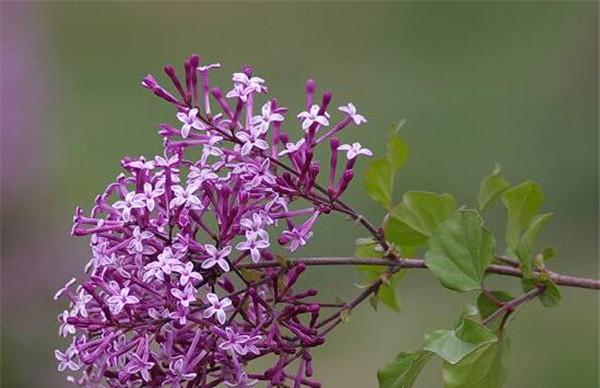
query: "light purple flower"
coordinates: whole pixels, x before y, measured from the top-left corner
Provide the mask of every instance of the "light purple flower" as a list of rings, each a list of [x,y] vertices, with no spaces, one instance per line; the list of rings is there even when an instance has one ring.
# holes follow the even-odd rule
[[[180,273],[180,285],[184,286],[189,283],[191,279],[195,279],[199,281],[203,281],[203,277],[198,273],[194,271],[194,267],[193,263],[189,262],[184,265],[179,265],[173,268],[173,271]]]
[[[133,253],[142,254],[146,255],[155,253],[156,251],[152,246],[148,246],[144,244],[144,240],[152,239],[155,235],[151,232],[147,231],[143,231],[138,227],[136,226],[133,232],[133,235],[129,243],[129,251]]]
[[[140,196],[140,197],[145,203],[146,208],[150,211],[154,210],[156,202],[155,199],[160,196],[164,194],[164,189],[159,187],[155,188],[152,187],[152,184],[146,182],[143,187],[144,191]]]
[[[187,283],[183,291],[177,288],[172,288],[171,293],[174,297],[178,299],[180,305],[184,307],[189,307],[190,303],[196,300],[195,293],[196,295],[196,290],[191,283]]]
[[[261,134],[256,130],[251,130],[250,133],[242,131],[236,134],[238,139],[243,142],[241,150],[241,155],[248,155],[253,148],[258,148],[256,149],[265,150],[269,148],[268,143],[264,139],[260,138]]]
[[[60,322],[59,333],[61,336],[66,337],[69,335],[74,335],[76,332],[75,326],[67,322],[68,318],[76,316],[74,314],[74,313],[64,310],[58,317],[58,321]]]
[[[204,318],[209,318],[215,315],[217,319],[220,324],[224,324],[226,320],[226,315],[225,311],[231,304],[231,300],[226,297],[220,300],[216,294],[212,293],[207,293],[206,298],[211,305],[205,309],[203,314]]]
[[[374,154],[370,150],[361,146],[360,143],[355,142],[351,145],[347,144],[341,145],[338,148],[339,151],[347,151],[346,155],[348,160],[351,160],[360,155],[372,156]]]
[[[79,315],[85,318],[88,318],[87,304],[94,298],[86,292],[82,287],[78,292],[73,304],[73,309],[72,311],[74,315]]]
[[[57,368],[59,372],[63,372],[67,368],[71,370],[71,371],[75,371],[80,370],[81,366],[79,362],[77,362],[77,352],[75,348],[71,346],[64,353],[59,350],[54,350],[55,357],[59,362],[58,368]]]
[[[301,228],[294,228],[290,231],[284,231],[281,236],[286,239],[289,245],[289,250],[292,252],[296,251],[300,247],[306,245],[307,241],[312,237],[313,233],[312,231]]]
[[[245,251],[249,251],[253,262],[256,263],[260,260],[261,250],[268,248],[270,245],[268,241],[263,239],[259,239],[259,234],[255,232],[246,232],[246,241],[241,242],[236,245],[237,250]]]
[[[278,156],[282,156],[286,154],[294,153],[301,149],[305,142],[305,141],[304,137],[297,142],[295,143],[286,143],[286,149],[280,152]]]
[[[270,238],[280,225],[286,228],[277,243],[293,251],[306,244],[319,215],[338,211],[332,206],[351,181],[357,154],[366,154],[362,148],[344,150],[355,154],[337,181],[334,162],[329,164],[329,193],[317,185],[327,167],[315,158],[324,140],[336,134],[353,122],[365,122],[353,105],[342,106],[344,117],[318,138],[315,133],[319,126],[329,125],[330,117],[326,110],[332,100],[332,93],[325,92],[317,106],[316,83],[310,79],[306,85],[305,108],[299,117],[306,134],[294,143],[287,135],[292,128],[283,128],[284,111],[272,97],[256,113],[256,94],[267,92],[263,78],[255,77],[249,65],[233,75],[233,101],[226,99],[222,90],[209,83],[209,69],[217,66],[201,66],[198,55],[192,55],[183,64],[183,79],[171,64],[163,68],[173,87],[163,88],[152,75],[144,78],[143,85],[177,110],[182,131],[165,124],[160,126],[163,150],[154,158],[122,158],[123,171],[96,198],[88,214],[77,208],[73,221],[72,235],[89,237],[93,257],[85,267],[84,279],[77,288],[73,279],[55,295],[69,300],[69,308],[59,316],[59,335],[73,337],[73,345],[58,357],[61,370],[85,364],[70,381],[82,386],[215,386],[222,384],[243,388],[259,382],[267,386],[280,386],[285,378],[292,385],[319,386],[311,377],[310,349],[324,342],[323,330],[316,330],[320,306],[313,293],[296,289],[304,266],[294,263],[279,269],[255,266],[256,277],[246,277],[240,269],[263,258],[270,261],[276,256]],[[273,358],[273,365],[261,374],[257,369],[249,380],[245,368],[255,357]],[[285,362],[291,354],[300,352],[303,364]],[[280,282],[269,281],[277,274],[285,282],[286,294],[281,296]],[[339,140],[331,140],[329,150],[337,159]],[[227,294],[219,299],[216,289]]]
[[[131,354],[129,361],[123,369],[121,373],[123,373],[131,375],[135,374],[140,373],[144,381],[149,382],[151,381],[150,370],[154,367],[154,362],[149,361],[149,351],[146,338],[146,340],[140,342],[137,352]],[[139,356],[140,351],[143,355]]]
[[[130,287],[125,287],[120,290],[118,295],[111,296],[106,300],[109,306],[112,313],[116,315],[120,313],[126,305],[139,304],[140,300],[137,296],[129,295],[130,291]]]
[[[131,211],[134,209],[142,208],[146,207],[146,205],[141,194],[137,194],[134,192],[130,192],[126,194],[126,195],[124,200],[118,201],[113,204],[113,208],[121,210],[122,218],[123,220],[128,221],[131,219]]]
[[[231,269],[227,260],[227,256],[231,253],[232,249],[231,246],[227,246],[219,250],[214,245],[206,244],[203,246],[209,257],[203,260],[201,267],[204,269],[208,269],[218,265],[224,272],[228,272]]]
[[[165,156],[165,157],[157,155],[155,158],[156,165],[165,168],[170,168],[178,164],[179,160],[179,155],[175,154],[170,156]]]
[[[199,168],[195,166],[191,166],[190,171],[188,175],[188,180],[192,183],[200,187],[204,181],[209,181],[214,180],[220,177],[210,168]]]
[[[219,136],[214,136],[209,139],[209,142],[203,145],[202,155],[201,158],[201,162],[204,166],[210,156],[216,156],[218,157],[223,155],[223,150],[217,145],[224,139]]]
[[[232,80],[235,85],[239,85],[245,88],[248,92],[261,93],[265,93],[268,89],[263,85],[265,82],[265,80],[259,77],[253,76],[255,77],[250,77],[245,73],[243,72],[233,73]]]
[[[193,128],[199,130],[205,129],[204,125],[198,116],[198,109],[194,108],[185,113],[183,112],[178,112],[177,115],[178,120],[182,122],[183,124],[181,128],[181,136],[185,139],[187,138],[192,127]]]
[[[253,125],[257,128],[259,133],[266,133],[268,130],[271,122],[282,122],[284,119],[283,115],[276,113],[272,111],[272,103],[269,101],[262,106],[261,111],[261,115],[253,116],[251,123]]]
[[[172,187],[175,197],[171,201],[169,206],[172,208],[174,207],[181,206],[189,207],[193,209],[202,210],[202,204],[199,198],[194,194],[199,188],[198,184],[193,183],[184,188],[178,185]]]
[[[302,120],[302,129],[306,131],[315,122],[322,126],[329,126],[329,121],[326,115],[319,115],[320,107],[315,104],[307,111],[302,111],[304,112],[299,113],[297,117]]]
[[[346,106],[342,106],[338,108],[341,111],[345,113],[350,117],[351,117],[355,124],[358,125],[363,124],[361,123],[366,123],[367,121],[365,117],[357,113],[356,107],[352,103],[348,103]]]
[[[231,350],[241,355],[243,355],[247,353],[244,343],[248,340],[249,336],[240,334],[236,332],[229,327],[225,327],[225,339],[220,342],[219,348],[223,350]]]
[[[179,266],[182,265],[178,255],[172,251],[171,247],[166,247],[161,254],[159,254],[156,261],[151,262],[144,267],[145,271],[143,275],[143,280],[146,281],[151,278],[155,278],[159,280],[164,281],[164,274],[169,275]]]
[[[177,381],[178,383],[182,381],[190,381],[195,378],[197,374],[192,372],[188,372],[185,367],[184,358],[183,356],[179,356],[173,360],[169,364],[169,369],[173,375],[177,377],[179,381]]]
[[[73,277],[60,289],[56,292],[53,298],[54,300],[58,300],[69,288],[71,286],[76,282],[76,279]]]
[[[152,161],[146,161],[144,157],[137,158],[139,159],[129,161],[126,165],[126,166],[137,169],[149,171],[154,169],[155,167],[154,162]]]

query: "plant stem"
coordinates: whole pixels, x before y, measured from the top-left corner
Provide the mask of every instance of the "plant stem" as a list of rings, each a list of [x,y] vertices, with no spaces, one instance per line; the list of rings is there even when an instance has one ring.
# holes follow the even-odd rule
[[[368,265],[387,266],[395,270],[413,268],[423,269],[427,268],[425,261],[422,259],[400,258],[394,262],[387,259],[377,258],[341,257],[313,257],[311,258],[291,258],[286,260],[291,264],[295,264],[302,263],[308,266],[325,266],[346,265],[350,266],[363,265]],[[556,285],[563,286],[590,289],[600,289],[600,280],[560,274],[555,272],[547,271],[549,277]],[[486,272],[496,274],[522,278],[523,274],[520,269],[507,265],[496,265],[494,264],[487,267]],[[272,267],[285,266],[285,263],[270,261],[256,263],[239,265],[238,268],[253,269]],[[539,272],[533,272],[534,277],[540,274]]]
[[[504,312],[511,313],[519,306],[533,299],[539,295],[545,290],[545,286],[539,286],[506,303],[491,314],[485,319],[482,322],[484,325],[489,323],[499,316]]]

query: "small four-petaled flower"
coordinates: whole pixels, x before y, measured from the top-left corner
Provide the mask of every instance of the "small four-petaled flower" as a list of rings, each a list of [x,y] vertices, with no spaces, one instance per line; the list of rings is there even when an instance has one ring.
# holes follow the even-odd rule
[[[199,119],[198,114],[198,109],[194,108],[185,113],[183,112],[177,112],[177,117],[183,124],[181,128],[181,135],[185,140],[188,136],[192,127],[193,128],[199,130],[203,130],[205,127],[201,120]]]
[[[352,145],[348,144],[344,144],[339,146],[338,149],[340,151],[346,151],[346,155],[348,160],[351,160],[362,154],[363,155],[369,156],[369,157],[373,155],[372,151],[366,148],[363,148],[360,144],[355,142]]]
[[[302,120],[302,129],[306,131],[315,123],[316,123],[322,126],[329,126],[329,121],[326,114],[320,114],[320,107],[316,104],[311,106],[311,107],[308,111],[304,111],[298,114],[298,118]]]
[[[205,296],[210,304],[210,306],[205,309],[203,314],[204,318],[209,318],[215,315],[217,320],[220,324],[224,324],[226,321],[226,314],[225,310],[231,305],[231,300],[226,297],[220,300],[216,294],[212,293],[209,293]]]
[[[122,311],[126,305],[136,304],[140,302],[140,300],[137,296],[129,295],[130,291],[130,287],[125,287],[120,290],[118,295],[111,296],[106,300],[109,306],[112,313],[116,315]]]

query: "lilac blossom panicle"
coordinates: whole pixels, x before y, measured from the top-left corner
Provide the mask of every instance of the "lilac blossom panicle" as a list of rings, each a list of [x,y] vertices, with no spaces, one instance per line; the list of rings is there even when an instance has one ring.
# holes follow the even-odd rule
[[[283,132],[286,110],[276,99],[266,99],[267,83],[248,66],[233,74],[231,90],[224,92],[210,85],[209,74],[221,65],[203,65],[195,54],[184,62],[184,77],[179,77],[171,64],[163,68],[175,91],[164,88],[149,74],[141,84],[176,109],[172,122],[159,125],[164,144],[162,155],[122,159],[123,172],[99,194],[89,214],[77,207],[72,232],[74,236],[89,236],[92,256],[79,282],[72,278],[54,297],[68,299],[70,307],[59,315],[59,335],[71,338],[67,350],[55,350],[59,371],[68,373],[68,381],[84,386],[135,387],[139,386],[206,387],[220,386],[249,387],[260,383],[266,386],[320,387],[313,377],[311,349],[324,343],[326,324],[320,325],[319,316],[326,305],[315,301],[316,289],[296,290],[294,286],[305,269],[303,263],[260,267],[260,263],[281,260],[274,251],[276,244],[293,253],[309,242],[317,218],[330,213],[352,179],[355,159],[373,154],[358,144],[341,144],[335,135],[348,126],[367,122],[352,103],[340,106],[337,120],[327,112],[333,96],[327,91],[318,102],[315,81],[307,81],[305,111],[295,115],[288,132]],[[313,158],[320,144],[331,152],[325,187],[319,186],[320,163]],[[248,367],[253,360],[268,355],[274,360],[272,366],[261,372]],[[338,152],[345,156],[346,164],[338,169]]]

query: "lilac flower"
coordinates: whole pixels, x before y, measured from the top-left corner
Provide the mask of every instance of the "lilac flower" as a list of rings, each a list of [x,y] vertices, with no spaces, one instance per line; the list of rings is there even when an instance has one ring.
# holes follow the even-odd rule
[[[156,261],[151,262],[144,267],[145,271],[143,277],[144,282],[153,277],[161,281],[164,281],[164,274],[169,275],[177,268],[181,265],[181,262],[176,254],[172,251],[170,247],[166,247],[161,254],[159,254]]]
[[[139,303],[141,301],[137,296],[129,295],[130,291],[129,287],[125,287],[120,290],[119,295],[114,295],[108,298],[106,303],[108,303],[112,313],[116,315],[120,313],[126,305],[135,304]]]
[[[360,145],[361,144],[356,142],[351,145],[348,144],[340,145],[337,149],[341,151],[347,151],[347,160],[351,160],[360,155],[372,156],[374,154],[368,149],[364,148]]]
[[[356,107],[352,103],[348,103],[346,106],[342,106],[338,108],[341,111],[347,114],[353,120],[356,125],[359,125],[363,123],[366,123],[367,121],[365,117],[357,113]]]
[[[58,317],[59,323],[60,321],[59,334],[64,337],[65,337],[76,334],[76,330],[74,325],[68,323],[68,319],[75,316],[75,312],[64,311],[64,312],[59,315]]]
[[[247,238],[249,232],[253,234],[257,235],[263,240],[268,240],[269,238],[268,232],[264,228],[268,226],[273,224],[275,222],[266,214],[262,214],[259,212],[253,214],[251,218],[244,218],[240,220],[240,225],[246,232],[245,234]]]
[[[172,288],[171,293],[178,301],[183,307],[189,307],[190,303],[195,301],[196,299],[195,295],[196,291],[194,287],[193,287],[191,283],[187,283],[183,291],[177,288]]]
[[[203,147],[201,159],[201,164],[205,164],[208,159],[208,157],[212,156],[216,156],[218,157],[223,155],[223,150],[216,145],[224,139],[219,136],[212,136],[208,143],[204,144]]]
[[[229,91],[226,95],[227,98],[237,98],[241,100],[242,102],[246,102],[249,94],[249,90],[242,84],[234,84],[234,88]]]
[[[329,122],[328,118],[324,115],[319,114],[320,108],[318,105],[313,105],[310,110],[301,112],[297,117],[302,120],[302,129],[306,131],[314,124],[312,123],[317,123],[322,126],[328,126]]]
[[[227,272],[231,269],[227,260],[227,256],[231,253],[232,249],[231,246],[227,246],[219,250],[213,245],[209,244],[205,244],[204,247],[205,250],[209,256],[202,263],[202,268],[207,269],[211,268],[217,265],[225,272]]]
[[[209,318],[215,315],[219,323],[222,325],[226,322],[226,315],[225,311],[231,304],[231,300],[226,297],[220,300],[216,294],[212,293],[209,293],[205,296],[210,304],[210,306],[205,309],[203,314],[204,318]]]
[[[77,352],[75,348],[69,347],[64,353],[59,350],[54,350],[55,357],[59,362],[58,368],[57,368],[59,372],[63,372],[67,368],[73,371],[78,371],[82,366],[76,361],[77,357]]]
[[[79,315],[85,318],[88,317],[87,304],[94,298],[90,295],[83,289],[79,289],[79,290],[73,304],[73,312],[75,316]]]
[[[255,335],[253,336],[248,336],[244,344],[244,348],[245,353],[251,353],[257,355],[261,354],[259,348],[258,350],[257,344],[262,338],[261,336]]]
[[[172,187],[175,197],[171,200],[170,205],[171,208],[179,206],[183,206],[201,210],[202,208],[202,204],[199,198],[194,194],[199,188],[198,184],[193,183],[184,188],[178,185]]]
[[[282,122],[284,119],[283,115],[272,111],[272,103],[269,101],[262,106],[261,111],[261,115],[252,117],[251,124],[257,127],[259,133],[263,134],[267,132],[272,121],[273,122]]]
[[[149,361],[148,338],[141,340],[136,353],[131,353],[129,361],[120,373],[119,373],[121,378],[124,375],[133,375],[139,373],[144,381],[149,382],[151,381],[150,371],[155,363]]]
[[[152,184],[148,183],[144,183],[143,187],[144,191],[139,198],[145,202],[145,206],[149,211],[153,211],[156,203],[155,199],[160,196],[164,194],[164,188],[154,188],[153,190]]]
[[[246,89],[250,92],[259,93],[265,93],[268,89],[263,85],[265,82],[265,80],[259,77],[249,77],[245,72],[241,72],[237,73],[234,73],[232,79],[235,85],[240,85]]]
[[[214,180],[220,177],[216,174],[215,174],[213,170],[209,168],[199,168],[195,166],[191,166],[189,176],[188,174],[188,179],[191,183],[200,187],[204,181],[209,181]]]
[[[277,155],[281,156],[299,151],[304,144],[305,143],[305,139],[303,138],[298,141],[299,142],[293,143],[286,143],[286,150],[282,151]]]
[[[128,222],[131,218],[131,211],[134,209],[143,208],[147,205],[143,201],[143,196],[134,192],[130,192],[125,195],[125,200],[118,201],[113,204],[113,208],[121,210],[122,214],[122,219]]]
[[[142,231],[137,225],[133,231],[133,235],[129,243],[129,248],[130,252],[140,254],[144,254],[148,255],[156,252],[156,250],[152,247],[144,244],[144,240],[150,239],[154,237],[154,233],[147,231]]]
[[[236,245],[236,249],[244,251],[249,251],[253,262],[256,263],[259,261],[261,253],[260,254],[261,250],[268,248],[270,245],[268,241],[263,239],[257,239],[260,237],[258,233],[250,232],[246,232],[246,241],[241,242]]]
[[[155,157],[156,165],[160,167],[166,168],[170,168],[178,164],[179,160],[179,156],[177,154],[167,157],[163,157],[158,155]]]
[[[284,231],[280,240],[285,241],[284,244],[289,244],[289,250],[292,252],[296,251],[300,247],[306,245],[307,241],[312,237],[313,233],[312,231],[295,228],[288,231]]]
[[[169,372],[176,377],[176,381],[173,381],[173,383],[180,383],[183,381],[190,381],[194,379],[197,375],[196,373],[186,371],[185,363],[184,361],[184,357],[180,356],[181,357],[177,357],[169,363]]]
[[[54,297],[66,299],[69,307],[58,316],[60,336],[73,338],[70,347],[57,355],[60,370],[80,370],[67,380],[83,386],[215,386],[222,384],[245,388],[260,382],[267,386],[281,386],[294,376],[296,385],[319,386],[311,378],[310,349],[324,343],[323,330],[318,327],[320,308],[313,290],[300,290],[297,283],[304,268],[300,263],[274,269],[270,266],[280,249],[268,240],[282,225],[286,228],[276,241],[292,252],[307,244],[317,219],[339,207],[336,201],[352,180],[356,155],[368,153],[366,149],[341,146],[335,138],[330,141],[329,185],[326,191],[317,185],[322,167],[314,157],[323,141],[352,123],[365,122],[351,103],[342,109],[343,116],[318,138],[314,133],[332,120],[327,111],[333,95],[327,91],[316,106],[316,83],[310,79],[306,85],[305,111],[299,114],[305,135],[293,143],[284,128],[284,111],[272,97],[255,114],[256,95],[267,92],[264,79],[255,76],[249,65],[233,75],[228,101],[221,89],[210,84],[209,70],[220,66],[202,65],[197,54],[186,59],[181,76],[171,64],[163,68],[171,87],[162,87],[154,76],[146,76],[141,84],[173,107],[182,124],[181,131],[166,124],[160,126],[163,150],[155,157],[122,158],[123,172],[97,196],[89,214],[77,207],[73,220],[72,235],[88,237],[93,257],[86,266],[81,283],[72,278]],[[246,369],[257,357],[273,357],[273,365],[262,373],[247,374]],[[351,158],[336,181],[338,147]],[[234,246],[238,257],[230,257]],[[301,354],[294,363],[292,354]],[[251,272],[241,270],[254,266]]]
[[[246,335],[241,335],[229,327],[225,327],[225,339],[220,342],[219,348],[223,350],[231,350],[241,355],[248,353],[244,345],[249,337]]]
[[[130,161],[125,164],[125,166],[130,167],[136,169],[149,171],[154,169],[156,167],[155,166],[153,161],[146,161],[144,157],[141,156],[141,157],[135,160]]]
[[[261,150],[265,150],[269,148],[268,143],[264,139],[260,138],[261,134],[256,129],[252,129],[250,133],[241,131],[242,132],[237,133],[237,138],[244,143],[241,149],[241,155],[245,155],[249,154],[253,147]]]
[[[199,273],[194,271],[194,267],[193,263],[189,262],[184,265],[179,265],[173,268],[173,271],[180,273],[180,285],[184,286],[189,283],[191,279],[195,279],[199,281],[203,281],[203,277]]]
[[[54,300],[58,300],[69,288],[71,286],[76,283],[76,279],[73,277],[60,289],[56,292],[53,298]]]
[[[177,113],[177,119],[183,123],[181,130],[181,136],[185,139],[187,138],[192,127],[193,128],[199,130],[205,129],[203,124],[198,117],[198,109],[194,108],[185,113],[181,112]]]

